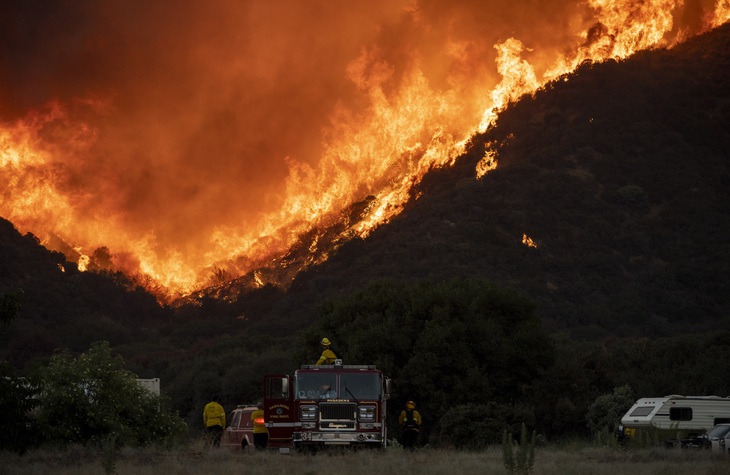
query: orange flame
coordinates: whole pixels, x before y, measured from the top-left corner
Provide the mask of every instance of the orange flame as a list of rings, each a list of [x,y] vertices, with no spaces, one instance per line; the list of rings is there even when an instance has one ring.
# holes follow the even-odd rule
[[[187,294],[198,288],[250,273],[254,285],[264,285],[274,279],[262,269],[286,261],[287,252],[308,232],[308,258],[301,265],[312,265],[329,257],[321,230],[341,224],[333,243],[366,236],[401,212],[416,187],[430,169],[451,166],[464,151],[470,137],[489,128],[504,107],[578,67],[583,62],[625,58],[641,49],[669,46],[730,19],[730,1],[720,0],[704,10],[701,28],[676,23],[684,8],[683,0],[591,0],[571,3],[560,28],[550,38],[526,33],[524,38],[500,36],[491,51],[482,36],[462,35],[460,24],[443,21],[440,10],[434,14],[428,2],[378,2],[383,14],[370,12],[373,30],[358,25],[363,44],[349,37],[346,43],[360,49],[343,71],[347,82],[334,89],[351,92],[332,103],[327,124],[322,126],[321,150],[314,161],[292,144],[284,185],[268,188],[260,209],[237,213],[247,203],[235,200],[239,190],[230,190],[226,203],[211,192],[220,176],[199,171],[194,181],[164,183],[184,191],[149,195],[145,186],[148,170],[136,163],[139,156],[160,157],[152,166],[159,177],[192,142],[182,131],[194,128],[203,118],[181,112],[174,120],[182,135],[170,134],[159,121],[149,121],[143,134],[126,123],[120,110],[134,107],[116,100],[93,97],[65,102],[53,101],[15,121],[0,122],[0,213],[23,231],[36,233],[44,245],[51,247],[60,240],[81,269],[117,268],[172,296]],[[192,234],[185,211],[207,205],[196,217],[221,208],[227,217]],[[479,179],[499,165],[493,144],[486,144],[484,156],[474,174]],[[217,70],[233,79],[250,64],[241,59]],[[274,80],[276,56],[268,56],[267,67],[256,71],[266,80]],[[198,44],[187,59],[193,63],[216,53]],[[103,158],[114,153],[127,157],[123,169],[109,167]],[[156,210],[155,225],[139,221],[140,213],[148,208]],[[264,2],[253,2],[261,16],[277,9]],[[405,32],[399,42],[386,42],[398,27]],[[443,15],[456,14],[460,7],[445,2]],[[352,204],[365,203],[357,216],[345,212]],[[246,172],[240,174],[241,187],[253,186]],[[143,121],[148,109],[141,108],[132,118]],[[257,165],[265,168],[270,157],[263,153]],[[206,128],[226,128],[226,121],[214,122]],[[225,89],[224,99],[235,96],[235,88]],[[142,135],[156,138],[135,146]],[[240,132],[256,136],[255,126]],[[238,1],[226,7],[237,14]],[[525,235],[524,244],[532,247],[535,243]],[[314,80],[309,77],[298,86],[305,87]],[[471,12],[457,18],[466,23]],[[118,185],[125,175],[127,189]],[[184,111],[184,105],[176,104],[174,110]],[[408,34],[422,42],[408,41]],[[267,47],[278,51],[276,42]],[[401,22],[394,26],[394,14]]]
[[[528,247],[537,248],[538,246],[536,242],[531,238],[525,234],[523,234],[522,240],[522,244],[523,244]]]
[[[730,0],[718,0],[715,6],[712,18],[710,23],[713,28],[724,24],[730,20]]]

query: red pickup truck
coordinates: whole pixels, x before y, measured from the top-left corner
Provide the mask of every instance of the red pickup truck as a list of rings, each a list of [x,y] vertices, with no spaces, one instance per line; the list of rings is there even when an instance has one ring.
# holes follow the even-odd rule
[[[230,423],[223,433],[221,440],[221,447],[226,447],[234,449],[250,450],[254,450],[253,433],[253,424],[251,418],[251,413],[257,410],[256,406],[246,406],[240,405],[231,412],[228,418]]]

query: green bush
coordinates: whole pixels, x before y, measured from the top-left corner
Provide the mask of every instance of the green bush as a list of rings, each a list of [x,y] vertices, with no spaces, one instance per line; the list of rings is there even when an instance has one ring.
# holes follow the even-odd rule
[[[513,406],[493,403],[477,405],[463,405],[449,409],[440,420],[440,428],[439,443],[443,445],[452,446],[459,449],[478,450],[493,445],[499,444],[504,431],[512,431],[518,424],[514,421],[526,419],[533,421],[534,417],[529,408],[521,406]]]
[[[135,375],[124,369],[122,357],[113,355],[107,342],[98,342],[93,344],[87,353],[74,357],[67,352],[58,353],[52,357],[47,367],[40,369],[40,385],[38,418],[39,432],[47,437],[46,442],[62,446],[76,443],[102,445],[103,441],[114,437],[118,445],[142,446],[167,443],[176,436],[186,431],[186,426],[180,418],[166,410],[166,401],[137,384]]]
[[[27,449],[35,445],[34,436],[36,425],[34,419],[30,416],[36,403],[34,398],[35,386],[31,381],[17,376],[15,370],[5,362],[0,362],[0,415],[0,450],[9,450],[23,454]]]
[[[508,473],[513,473],[528,474],[532,472],[534,464],[535,447],[537,438],[536,431],[532,431],[530,439],[528,441],[527,429],[524,423],[521,426],[521,431],[520,442],[516,452],[514,452],[514,438],[512,433],[505,430],[503,433],[501,449],[503,458],[503,463]]]
[[[599,396],[589,408],[586,417],[588,427],[592,434],[605,433],[613,434],[613,432],[620,423],[622,417],[626,412],[635,402],[634,392],[628,384],[621,387],[616,387],[612,393]]]

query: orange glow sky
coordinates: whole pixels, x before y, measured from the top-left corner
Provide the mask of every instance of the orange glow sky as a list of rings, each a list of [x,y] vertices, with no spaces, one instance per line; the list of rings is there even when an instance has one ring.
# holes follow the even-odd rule
[[[47,113],[51,102],[64,112],[36,131],[33,146],[48,153],[41,166],[5,167],[0,178],[0,215],[14,222],[22,232],[53,232],[87,252],[106,244],[119,261],[141,259],[136,250],[143,243],[157,260],[177,255],[176,264],[189,274],[235,254],[227,238],[258,242],[258,252],[272,241],[262,240],[275,222],[296,213],[300,202],[291,198],[301,191],[304,202],[336,188],[345,174],[351,177],[334,199],[341,205],[359,200],[407,174],[412,166],[406,159],[385,160],[394,151],[417,149],[440,129],[459,140],[470,134],[491,102],[490,93],[499,81],[494,45],[513,37],[525,44],[524,55],[539,76],[561,56],[570,55],[585,41],[585,31],[597,22],[597,11],[582,1],[508,0],[110,0],[38,1],[8,0],[0,4],[0,126],[10,127]],[[656,1],[676,6],[673,27],[664,35],[669,40],[703,30],[714,7],[713,0]],[[64,200],[64,216],[55,215],[53,202],[39,215],[12,207],[13,198],[41,175]],[[250,242],[238,250],[252,249]]]

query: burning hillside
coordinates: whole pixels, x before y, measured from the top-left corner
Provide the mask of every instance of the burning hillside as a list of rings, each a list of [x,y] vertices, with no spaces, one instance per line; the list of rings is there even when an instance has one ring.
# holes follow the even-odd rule
[[[0,6],[0,44],[6,54],[2,57],[0,86],[0,213],[22,231],[35,233],[47,247],[60,249],[82,269],[119,268],[172,297],[247,275],[252,285],[285,284],[302,268],[323,261],[341,242],[368,234],[400,212],[427,171],[455,163],[472,134],[486,130],[506,104],[589,61],[626,57],[641,49],[667,47],[729,20],[728,0],[564,1],[548,6],[541,2],[366,1],[344,4],[326,1],[103,2],[50,2],[39,7],[15,0]],[[488,152],[474,175],[482,175],[498,164],[498,158]]]

